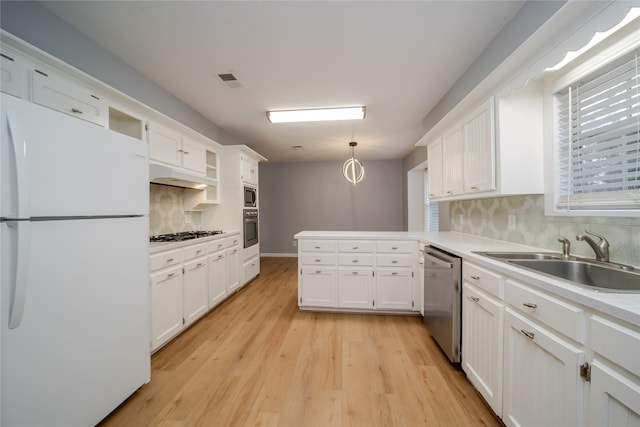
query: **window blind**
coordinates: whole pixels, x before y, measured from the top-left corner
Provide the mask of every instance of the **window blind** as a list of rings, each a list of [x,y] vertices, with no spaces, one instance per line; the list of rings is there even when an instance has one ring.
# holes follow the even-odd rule
[[[437,202],[432,202],[429,200],[428,187],[428,177],[427,170],[425,170],[424,175],[424,231],[439,231],[439,211]]]
[[[554,93],[555,111],[555,133],[558,165],[556,181],[558,194],[557,207],[566,210],[605,210],[640,209],[640,89],[639,48],[632,52],[604,66],[575,82]]]

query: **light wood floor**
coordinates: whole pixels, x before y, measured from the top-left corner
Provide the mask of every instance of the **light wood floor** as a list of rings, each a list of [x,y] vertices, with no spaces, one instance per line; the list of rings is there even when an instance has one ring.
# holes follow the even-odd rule
[[[101,427],[124,426],[282,426],[286,427],[315,426],[495,426],[501,425],[465,378],[463,372],[451,365],[428,334],[419,316],[393,316],[299,312],[297,305],[297,260],[293,258],[262,258],[262,274],[153,356],[151,380],[101,423]]]

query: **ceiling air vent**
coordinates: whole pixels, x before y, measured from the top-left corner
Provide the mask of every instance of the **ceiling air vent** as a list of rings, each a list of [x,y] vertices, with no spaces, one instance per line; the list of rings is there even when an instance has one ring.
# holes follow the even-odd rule
[[[226,72],[228,73],[223,73],[217,74],[217,75],[223,83],[227,86],[231,88],[241,88],[246,86],[238,79],[236,75],[231,72]]]

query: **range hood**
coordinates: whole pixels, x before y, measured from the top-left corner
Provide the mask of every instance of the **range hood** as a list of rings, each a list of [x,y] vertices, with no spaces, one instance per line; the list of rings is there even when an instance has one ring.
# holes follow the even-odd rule
[[[151,183],[162,184],[172,186],[185,188],[200,189],[204,188],[208,185],[207,178],[193,174],[183,170],[173,168],[169,166],[159,164],[151,163],[149,167],[149,179]]]

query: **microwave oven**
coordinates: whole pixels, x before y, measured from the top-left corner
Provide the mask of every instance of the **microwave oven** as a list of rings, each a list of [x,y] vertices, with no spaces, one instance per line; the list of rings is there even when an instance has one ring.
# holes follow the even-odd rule
[[[257,205],[257,189],[252,187],[245,186],[244,189],[244,207],[251,207],[255,208]]]

